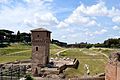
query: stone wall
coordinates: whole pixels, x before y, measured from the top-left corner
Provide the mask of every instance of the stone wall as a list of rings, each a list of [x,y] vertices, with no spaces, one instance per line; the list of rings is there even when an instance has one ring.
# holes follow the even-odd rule
[[[106,65],[105,72],[105,80],[120,80],[120,61],[119,60],[120,56],[119,55],[120,53],[114,53],[110,55],[110,57],[109,61]]]
[[[91,77],[91,78],[71,78],[70,80],[105,80],[105,77]],[[69,79],[68,80],[69,80]]]
[[[105,71],[106,69],[106,72],[105,77],[106,75],[105,79],[106,78],[105,80],[118,80],[116,79],[117,75],[117,64],[115,63],[107,63],[106,67]]]

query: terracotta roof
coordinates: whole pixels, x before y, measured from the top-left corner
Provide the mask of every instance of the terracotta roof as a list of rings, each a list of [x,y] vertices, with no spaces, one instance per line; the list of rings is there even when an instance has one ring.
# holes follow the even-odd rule
[[[47,30],[48,29],[42,28],[39,28],[31,30],[31,32],[38,31],[40,31],[43,32],[41,31],[45,32],[43,31],[48,32],[52,32]]]

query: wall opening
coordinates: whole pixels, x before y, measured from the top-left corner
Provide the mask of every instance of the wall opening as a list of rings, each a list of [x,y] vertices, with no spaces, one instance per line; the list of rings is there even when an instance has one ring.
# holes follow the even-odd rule
[[[36,36],[39,37],[39,35]]]
[[[36,51],[38,51],[38,47],[36,47]]]

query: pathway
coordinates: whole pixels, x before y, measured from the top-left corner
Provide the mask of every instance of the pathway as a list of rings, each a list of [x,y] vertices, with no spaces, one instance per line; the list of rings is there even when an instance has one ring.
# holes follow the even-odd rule
[[[22,53],[27,52],[32,50],[23,50],[25,51],[20,51],[12,53],[6,54],[8,56],[20,53]]]
[[[64,52],[70,49],[65,49],[63,50],[62,50],[56,53],[56,54],[59,58],[60,54],[60,53]]]
[[[107,56],[104,52],[103,54],[100,50],[100,54],[101,54],[107,58],[108,59],[109,59],[108,54]]]

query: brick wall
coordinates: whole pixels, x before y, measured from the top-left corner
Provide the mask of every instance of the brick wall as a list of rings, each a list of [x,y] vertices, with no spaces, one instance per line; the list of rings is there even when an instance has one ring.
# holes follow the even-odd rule
[[[105,77],[92,77],[90,78],[72,78],[69,80],[105,80]]]
[[[32,44],[32,61],[31,59],[32,65],[31,64],[32,69],[32,73],[34,76],[34,73],[37,77],[36,73],[37,75],[37,70],[39,73],[39,67],[46,66],[47,63],[48,65],[49,61],[49,55],[50,49],[49,51],[50,45],[50,32],[43,29],[37,29],[39,30],[35,29],[37,30],[32,30],[32,38],[31,36]]]
[[[105,77],[105,80],[120,80],[120,62],[108,62],[106,66],[106,70],[105,68],[106,72],[105,75],[106,73]]]
[[[117,64],[117,80],[120,80],[120,62],[118,63]]]
[[[116,80],[117,72],[116,68],[117,69],[116,63],[112,62],[114,63],[108,63],[106,66],[106,78],[105,76],[106,79],[104,80]]]

